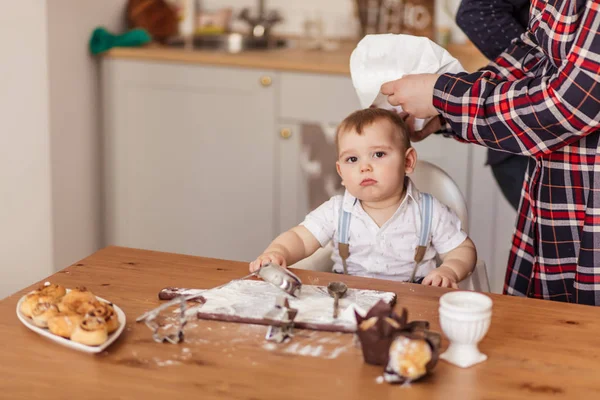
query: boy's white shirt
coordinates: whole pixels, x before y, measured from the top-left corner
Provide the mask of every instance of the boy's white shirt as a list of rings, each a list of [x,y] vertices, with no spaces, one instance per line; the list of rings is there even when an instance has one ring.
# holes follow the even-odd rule
[[[390,219],[380,228],[363,209],[359,201],[346,190],[345,194],[335,196],[307,215],[301,225],[307,228],[323,247],[331,240],[335,249],[332,256],[335,272],[342,272],[343,268],[338,249],[338,222],[342,201],[344,210],[351,213],[349,240],[350,255],[347,260],[348,274],[353,275],[392,280],[409,280],[413,269],[415,250],[418,245],[421,228],[420,202],[421,194],[410,179],[406,178],[406,194],[399,207]],[[436,254],[446,253],[458,247],[468,236],[461,228],[461,222],[457,215],[434,197],[433,206],[432,235],[430,243],[417,273],[417,277],[423,277],[436,268]]]

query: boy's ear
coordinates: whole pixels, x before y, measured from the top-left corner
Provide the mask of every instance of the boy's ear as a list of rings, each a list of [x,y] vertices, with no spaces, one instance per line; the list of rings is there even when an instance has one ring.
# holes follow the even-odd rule
[[[339,161],[336,161],[336,170],[338,174],[342,180],[341,181],[341,185],[344,186],[344,183],[343,178],[341,172]]]
[[[417,160],[417,155],[416,150],[412,147],[411,147],[406,150],[405,155],[405,174],[409,174],[413,172],[416,166]]]

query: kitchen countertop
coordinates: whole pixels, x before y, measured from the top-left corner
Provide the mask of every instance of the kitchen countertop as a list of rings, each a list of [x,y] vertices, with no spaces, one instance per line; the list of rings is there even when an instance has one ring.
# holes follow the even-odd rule
[[[407,387],[376,383],[384,368],[363,363],[361,349],[353,345],[353,334],[297,330],[290,343],[278,344],[264,341],[266,326],[209,321],[188,321],[185,342],[176,345],[155,343],[146,325],[134,322],[136,317],[160,304],[156,294],[165,287],[211,288],[248,274],[247,263],[109,246],[39,282],[49,281],[70,288],[82,286],[120,306],[127,316],[126,329],[114,344],[98,356],[81,353],[56,344],[27,329],[17,318],[15,311],[18,299],[38,285],[32,285],[0,301],[0,396],[7,399],[173,399],[177,398],[278,399],[451,399],[556,399],[599,398],[600,349],[596,344],[600,325],[600,308],[490,294],[494,302],[490,331],[480,344],[480,350],[489,356],[487,361],[467,369],[461,369],[440,360],[432,375]],[[451,289],[446,289],[303,270],[294,270],[306,284],[326,284],[333,279],[344,281],[351,287],[395,292],[398,297],[397,312],[402,306],[409,310],[409,320],[424,319],[430,321],[432,330],[440,332],[438,309],[439,297]],[[448,347],[444,337],[441,349]]]
[[[127,59],[214,65],[269,69],[286,71],[305,72],[344,75],[350,75],[349,64],[349,57],[355,46],[355,42],[340,42],[340,46],[337,50],[328,52],[303,49],[297,45],[289,48],[260,51],[249,51],[233,54],[211,50],[198,50],[164,47],[156,45],[140,48],[113,48],[105,54],[105,58]],[[463,45],[450,45],[447,50],[459,60],[466,70],[472,72],[487,64],[487,59],[469,42]]]

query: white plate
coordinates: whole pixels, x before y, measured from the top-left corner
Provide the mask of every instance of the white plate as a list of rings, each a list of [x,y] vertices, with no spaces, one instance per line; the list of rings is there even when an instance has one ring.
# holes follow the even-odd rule
[[[31,318],[27,317],[20,312],[21,303],[26,299],[26,294],[18,301],[16,311],[18,318],[26,327],[39,334],[46,337],[51,340],[62,345],[81,351],[89,353],[98,353],[103,351],[115,341],[122,333],[125,327],[126,321],[126,317],[123,311],[117,305],[106,300],[100,297],[96,296],[98,300],[112,304],[118,318],[119,323],[119,327],[116,331],[109,335],[107,340],[102,345],[96,346],[90,346],[75,342],[52,333],[47,329],[38,327],[33,323]],[[65,290],[69,292],[70,288]]]

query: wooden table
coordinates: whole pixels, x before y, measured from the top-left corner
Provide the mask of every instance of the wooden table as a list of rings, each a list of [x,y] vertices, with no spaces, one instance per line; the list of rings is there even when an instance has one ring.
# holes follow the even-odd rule
[[[299,331],[290,343],[279,345],[264,341],[266,327],[213,321],[200,321],[190,324],[186,342],[178,345],[155,343],[145,325],[134,321],[141,313],[160,304],[156,293],[165,286],[210,288],[245,275],[248,266],[244,263],[114,247],[109,247],[45,279],[68,287],[83,286],[121,306],[127,315],[127,326],[121,337],[103,354],[90,356],[53,343],[24,327],[14,314],[18,298],[37,285],[26,288],[0,302],[0,399],[77,399],[137,399],[220,398],[243,399],[511,399],[600,398],[600,345],[600,308],[492,295],[494,305],[491,329],[479,347],[490,357],[487,362],[468,369],[461,369],[440,361],[432,376],[409,387],[377,383],[376,378],[382,374],[382,368],[365,364],[351,334]],[[438,298],[447,290],[354,277],[341,277],[349,286],[397,292],[399,306],[408,307],[410,319],[427,319],[438,332]],[[331,278],[330,274],[307,271],[296,271],[305,283],[326,284]]]

